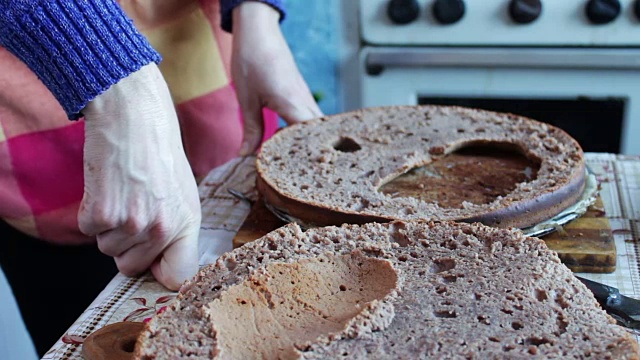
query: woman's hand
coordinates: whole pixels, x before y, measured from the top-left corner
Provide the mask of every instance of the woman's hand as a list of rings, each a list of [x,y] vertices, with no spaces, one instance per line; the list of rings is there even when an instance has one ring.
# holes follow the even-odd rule
[[[113,257],[120,271],[127,275],[136,275],[150,268],[157,280],[171,290],[178,290],[183,281],[195,274],[198,262],[197,243],[201,217],[199,198],[195,181],[183,149],[177,117],[167,86],[155,64],[150,64],[116,84],[95,99],[84,110],[85,120],[84,171],[85,190],[78,217],[80,230],[87,235],[96,236],[99,249],[104,253]]]
[[[291,124],[322,116],[322,113],[298,70],[292,55],[279,27],[279,13],[269,5],[256,1],[245,1],[233,10],[233,37],[232,74],[244,120],[244,137],[240,155],[247,155],[254,152],[258,147],[262,138],[263,130],[262,108],[267,107],[278,113],[287,123]]]

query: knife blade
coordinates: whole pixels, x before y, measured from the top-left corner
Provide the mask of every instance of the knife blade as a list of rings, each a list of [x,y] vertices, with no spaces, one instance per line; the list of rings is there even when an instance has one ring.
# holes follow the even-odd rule
[[[621,325],[634,330],[637,332],[640,331],[640,300],[629,297],[621,294],[619,289],[600,283],[591,280],[576,276],[592,293],[603,309],[617,321]]]

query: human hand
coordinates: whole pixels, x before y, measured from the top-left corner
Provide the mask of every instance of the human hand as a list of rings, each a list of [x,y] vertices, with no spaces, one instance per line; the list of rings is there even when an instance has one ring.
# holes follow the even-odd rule
[[[322,116],[321,112],[297,67],[279,26],[279,13],[267,4],[255,1],[245,1],[233,10],[233,34],[232,75],[244,119],[244,140],[239,154],[246,155],[253,153],[259,146],[263,133],[262,107],[266,107],[276,112],[289,124],[295,123]]]
[[[197,243],[201,215],[199,198],[195,181],[183,149],[177,117],[167,86],[155,64],[150,64],[121,81],[89,103],[83,112],[85,116],[84,173],[85,180],[84,195],[78,216],[80,230],[90,236],[96,236],[99,250],[114,258],[119,270],[126,275],[136,275],[150,268],[156,279],[170,290],[178,290],[183,281],[195,274],[198,262]]]

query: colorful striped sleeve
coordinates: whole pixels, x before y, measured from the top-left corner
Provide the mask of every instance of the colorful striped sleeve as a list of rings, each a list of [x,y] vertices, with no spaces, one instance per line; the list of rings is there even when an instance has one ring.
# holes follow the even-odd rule
[[[232,31],[232,12],[234,8],[240,4],[245,1],[257,1],[255,0],[220,0],[221,22],[221,26],[225,31],[230,32]],[[280,21],[283,21],[285,17],[285,13],[284,0],[256,0],[265,3],[273,7],[280,12]]]
[[[53,94],[65,110],[70,119],[76,119],[82,116],[81,111],[87,103],[116,83],[147,64],[160,61],[160,56],[140,33],[114,0],[0,0],[0,44],[24,62],[34,72]]]

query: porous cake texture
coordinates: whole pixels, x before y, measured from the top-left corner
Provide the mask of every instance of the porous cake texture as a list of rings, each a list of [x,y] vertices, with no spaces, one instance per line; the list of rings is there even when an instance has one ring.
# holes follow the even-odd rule
[[[585,186],[585,167],[582,149],[578,143],[562,130],[553,126],[516,115],[456,107],[424,106],[396,106],[366,109],[321,118],[285,128],[264,144],[257,158],[258,188],[268,203],[306,224],[321,226],[395,220],[451,220],[482,223],[498,227],[528,227],[554,216],[577,201]],[[435,161],[461,148],[480,145],[498,148],[519,153],[540,166],[535,178],[519,183],[511,192],[488,203],[462,202],[460,206],[451,207],[410,197],[394,197],[380,191],[381,187],[402,174]]]
[[[638,345],[635,339],[602,310],[589,291],[540,239],[526,237],[518,230],[493,228],[478,224],[447,222],[396,221],[388,223],[316,228],[304,231],[292,223],[225,255],[214,264],[204,268],[182,288],[176,301],[164,312],[151,320],[136,344],[136,358],[141,359],[297,359],[330,359],[467,358],[471,359],[534,358],[556,358],[639,359]]]

